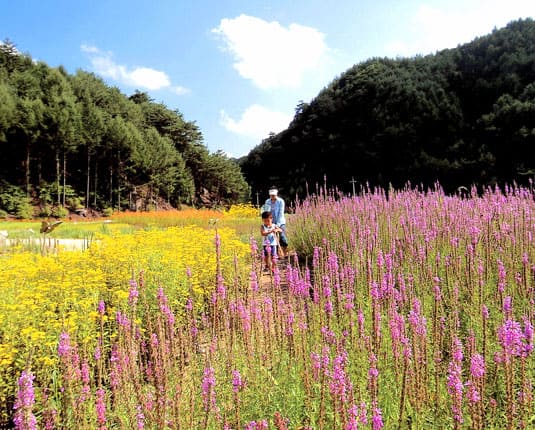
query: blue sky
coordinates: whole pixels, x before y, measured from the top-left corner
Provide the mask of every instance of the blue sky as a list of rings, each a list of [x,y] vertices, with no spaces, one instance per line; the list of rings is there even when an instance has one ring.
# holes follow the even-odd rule
[[[279,132],[287,127],[300,101],[309,102],[325,86],[350,67],[372,57],[404,57],[431,53],[465,43],[519,18],[535,17],[535,2],[531,0],[334,0],[288,0],[284,1],[242,0],[84,0],[0,0],[0,40],[10,39],[23,52],[54,67],[62,65],[72,74],[78,69],[93,72],[129,96],[136,90],[145,91],[156,101],[181,112],[186,120],[196,122],[204,137],[204,143],[212,153],[219,149],[234,157],[245,155],[271,132]]]

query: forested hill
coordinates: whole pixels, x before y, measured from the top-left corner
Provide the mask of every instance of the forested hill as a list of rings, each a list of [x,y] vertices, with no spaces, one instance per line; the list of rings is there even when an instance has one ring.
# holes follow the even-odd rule
[[[129,97],[122,93],[115,87],[110,87],[94,74],[79,70],[72,76],[63,67],[53,68],[42,62],[35,62],[29,55],[20,53],[12,42],[0,42],[0,214],[7,212],[26,216],[31,205],[40,204],[43,215],[59,209],[83,207],[98,209],[109,208],[152,207],[164,201],[174,206],[183,203],[201,205],[220,205],[249,199],[249,189],[236,162],[219,153],[210,153],[203,143],[202,134],[194,122],[186,121],[182,114],[150,99],[146,93],[137,92]]]
[[[344,191],[352,191],[352,177],[361,185],[403,187],[409,180],[412,185],[432,185],[437,179],[448,192],[461,186],[516,183],[525,183],[535,175],[535,22],[531,19],[514,21],[504,28],[454,49],[443,50],[434,55],[404,59],[374,58],[354,66],[335,79],[309,103],[299,103],[294,119],[287,129],[266,139],[241,160],[242,169],[254,192],[264,193],[270,185],[277,184],[285,195],[292,196],[314,190],[317,183],[335,186]]]

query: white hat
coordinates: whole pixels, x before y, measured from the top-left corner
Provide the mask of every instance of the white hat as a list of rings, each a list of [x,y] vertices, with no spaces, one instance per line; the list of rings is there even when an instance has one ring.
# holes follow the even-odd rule
[[[272,195],[277,196],[278,192],[278,190],[276,189],[270,189],[269,191],[269,195]]]

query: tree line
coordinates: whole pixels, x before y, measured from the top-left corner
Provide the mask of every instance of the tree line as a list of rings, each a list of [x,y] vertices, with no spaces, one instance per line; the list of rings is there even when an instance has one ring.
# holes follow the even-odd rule
[[[108,86],[97,76],[82,70],[70,75],[63,67],[49,67],[46,63],[34,61],[30,55],[21,53],[12,41],[7,40],[0,44],[0,211],[24,215],[34,203],[39,203],[44,216],[54,211],[65,212],[65,208],[106,209],[145,208],[164,203],[177,208],[180,204],[214,206],[249,200],[250,190],[237,163],[221,152],[210,153],[203,143],[203,135],[194,121],[186,121],[181,113],[151,99],[146,93],[137,91],[129,97],[116,88]]]
[[[253,192],[264,193],[273,182],[287,195],[304,195],[325,181],[345,192],[352,192],[352,177],[360,186],[403,187],[409,182],[414,186],[432,186],[437,180],[446,191],[451,192],[460,187],[499,185],[515,182],[527,184],[535,174],[535,23],[531,18],[512,22],[504,28],[453,49],[446,49],[432,55],[393,59],[373,58],[352,67],[337,77],[309,103],[300,102],[296,108],[294,119],[286,130],[269,136],[239,162]]]

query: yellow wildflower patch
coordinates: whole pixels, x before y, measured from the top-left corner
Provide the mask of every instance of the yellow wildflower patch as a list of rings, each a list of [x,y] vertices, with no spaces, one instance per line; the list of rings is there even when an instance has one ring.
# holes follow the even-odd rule
[[[0,398],[12,394],[13,382],[9,377],[18,374],[30,361],[36,377],[45,380],[51,376],[50,368],[57,364],[57,346],[60,333],[65,330],[80,344],[92,350],[97,343],[99,326],[115,316],[115,311],[127,309],[130,289],[129,281],[133,279],[138,282],[139,293],[156,302],[157,289],[163,289],[176,316],[180,317],[187,299],[191,295],[198,305],[215,289],[216,270],[218,258],[216,252],[216,230],[194,225],[155,230],[139,230],[129,234],[97,235],[87,251],[61,251],[53,255],[41,255],[25,251],[13,252],[3,256],[0,268],[0,340],[0,368],[12,368],[0,376]],[[219,267],[224,278],[230,283],[235,275],[234,258],[244,259],[249,255],[249,246],[238,239],[234,230],[220,227],[217,231],[220,245]],[[100,300],[105,302],[106,314],[102,316],[96,311]],[[116,334],[108,333],[108,339],[112,339]]]

